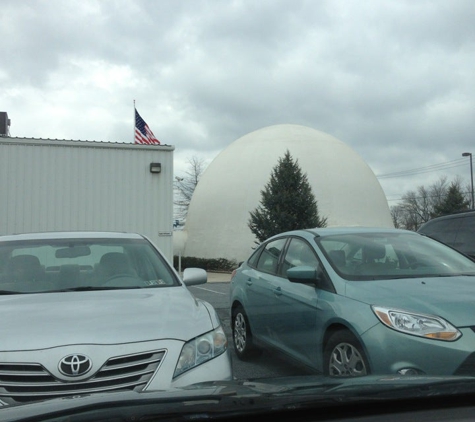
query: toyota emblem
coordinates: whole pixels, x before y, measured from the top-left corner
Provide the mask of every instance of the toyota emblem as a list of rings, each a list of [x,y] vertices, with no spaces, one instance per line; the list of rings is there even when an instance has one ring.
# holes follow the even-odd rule
[[[59,365],[59,371],[64,375],[72,377],[80,376],[86,374],[90,370],[92,366],[92,362],[88,356],[80,354],[73,354],[65,357],[60,360]]]

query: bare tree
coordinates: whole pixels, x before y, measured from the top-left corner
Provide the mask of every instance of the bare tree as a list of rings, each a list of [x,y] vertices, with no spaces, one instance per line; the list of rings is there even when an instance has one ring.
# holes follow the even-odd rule
[[[415,191],[409,191],[403,195],[401,204],[391,207],[391,214],[395,228],[402,228],[417,231],[420,226],[428,220],[437,216],[440,214],[440,209],[446,208],[445,202],[447,202],[450,189],[458,191],[462,191],[462,183],[460,177],[456,177],[454,181],[449,184],[446,176],[442,176],[439,180],[428,187],[421,186],[417,187]]]
[[[447,176],[441,176],[438,181],[430,186],[431,203],[432,208],[434,209],[439,206],[443,202],[444,202],[449,188],[449,184]],[[459,180],[458,175],[455,181]]]
[[[400,205],[395,205],[397,206],[392,206],[390,209],[391,217],[395,228],[405,228],[405,224],[404,226],[403,221],[405,215],[403,207]]]
[[[432,208],[430,192],[430,188],[428,189],[423,186],[419,186],[416,191],[410,191],[403,196],[404,226],[408,229],[416,231],[422,223],[430,219]]]
[[[207,164],[205,159],[193,156],[187,160],[188,167],[183,177],[176,176],[174,185],[175,191],[175,195],[174,204],[177,210],[176,214],[180,219],[185,219],[187,214],[190,203],[195,189],[199,181],[201,176],[206,168]]]

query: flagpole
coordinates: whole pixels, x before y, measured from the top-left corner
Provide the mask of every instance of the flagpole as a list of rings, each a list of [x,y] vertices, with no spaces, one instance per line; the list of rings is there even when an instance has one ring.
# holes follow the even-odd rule
[[[133,118],[133,142],[131,143],[135,143],[135,124],[136,126],[135,119],[135,108],[136,110],[135,103],[135,98],[133,101],[134,110],[132,111],[134,111]]]

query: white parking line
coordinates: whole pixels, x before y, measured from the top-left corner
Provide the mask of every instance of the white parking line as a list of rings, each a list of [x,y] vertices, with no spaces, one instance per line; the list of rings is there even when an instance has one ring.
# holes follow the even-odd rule
[[[223,295],[227,295],[227,293],[220,292],[205,288],[196,286],[193,286],[194,288],[203,290],[214,293]]]

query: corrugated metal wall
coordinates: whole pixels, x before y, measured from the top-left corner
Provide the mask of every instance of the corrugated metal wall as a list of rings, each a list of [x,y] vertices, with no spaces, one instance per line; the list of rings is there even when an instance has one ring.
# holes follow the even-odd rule
[[[128,231],[141,233],[151,238],[168,258],[172,260],[173,188],[173,146],[148,146],[129,144],[115,144],[75,141],[60,141],[0,138],[0,191],[1,199],[0,234],[9,234],[36,231],[67,230]],[[161,162],[161,174],[151,174],[149,168],[151,162]]]

